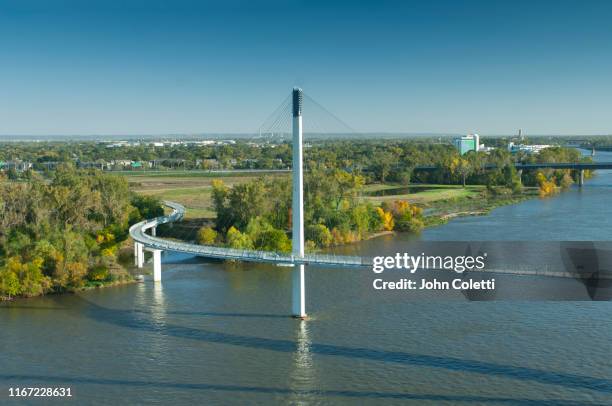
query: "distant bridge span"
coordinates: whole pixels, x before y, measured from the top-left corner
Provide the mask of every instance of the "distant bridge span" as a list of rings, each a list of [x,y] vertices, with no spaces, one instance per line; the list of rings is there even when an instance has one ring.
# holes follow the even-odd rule
[[[582,163],[562,162],[560,163],[515,163],[514,166],[521,175],[523,170],[544,169],[565,169],[578,170],[579,172],[578,185],[582,187],[584,183],[584,170],[595,170],[612,169],[612,162],[600,162]],[[418,166],[414,167],[413,171],[416,172],[420,171],[425,172],[431,172],[442,168],[438,166],[429,166],[425,165],[423,166]],[[482,168],[486,170],[496,169],[498,166],[495,164],[485,164]]]
[[[564,162],[560,163],[535,163],[531,164],[519,163],[515,163],[514,166],[517,170],[542,169],[561,169],[584,170],[612,169],[612,162],[575,163],[569,162]],[[414,171],[433,171],[441,168],[439,166],[427,165],[423,165],[414,167]],[[483,169],[497,169],[497,164],[488,164],[483,166]]]

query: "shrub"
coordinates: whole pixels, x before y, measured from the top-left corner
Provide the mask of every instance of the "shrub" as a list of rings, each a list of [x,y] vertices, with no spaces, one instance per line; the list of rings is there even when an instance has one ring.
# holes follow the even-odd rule
[[[206,245],[210,245],[214,244],[218,236],[218,234],[213,228],[209,227],[203,227],[199,229],[197,236],[197,240],[199,244]]]
[[[541,197],[550,196],[556,192],[556,186],[554,181],[548,180],[542,172],[537,172],[536,179],[539,185],[539,193]]]
[[[333,237],[330,231],[325,225],[321,224],[315,224],[307,227],[306,232],[306,238],[314,242],[316,246],[323,247],[329,247],[333,241]]]
[[[106,266],[102,265],[97,265],[90,269],[88,273],[88,279],[91,281],[97,282],[101,282],[109,280],[110,275],[108,270]]]
[[[253,249],[253,242],[250,237],[246,234],[241,233],[239,230],[232,226],[228,230],[226,237],[227,242],[227,246],[231,248],[244,249]]]
[[[254,248],[262,250],[271,251],[287,252],[291,251],[291,242],[284,231],[275,228],[266,220],[259,216],[250,220],[247,226],[246,233],[253,243]]]
[[[394,230],[394,224],[395,226],[393,215],[391,212],[386,211],[381,207],[377,207],[377,214],[380,219],[380,221],[382,225],[383,230],[390,231]]]

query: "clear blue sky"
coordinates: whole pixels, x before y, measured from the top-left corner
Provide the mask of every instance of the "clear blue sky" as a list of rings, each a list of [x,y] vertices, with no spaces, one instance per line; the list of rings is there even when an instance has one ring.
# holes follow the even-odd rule
[[[357,130],[397,132],[479,132],[485,134],[508,134],[520,127],[529,134],[567,134],[612,133],[612,1],[378,1],[222,1],[216,2],[154,1],[0,1],[0,134],[146,134],[255,131],[295,85],[301,85],[306,92]]]

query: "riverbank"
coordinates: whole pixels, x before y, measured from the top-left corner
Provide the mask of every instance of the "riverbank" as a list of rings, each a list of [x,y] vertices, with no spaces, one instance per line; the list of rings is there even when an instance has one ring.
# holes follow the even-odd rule
[[[371,184],[364,188],[362,199],[377,206],[396,201],[407,201],[423,210],[423,225],[425,229],[442,225],[455,218],[469,216],[483,216],[488,214],[493,210],[498,207],[519,203],[526,200],[538,197],[538,188],[532,187],[523,188],[520,194],[513,193],[506,188],[489,189],[481,185],[471,185],[464,187],[457,185],[420,184],[407,187],[391,184]],[[163,225],[158,228],[158,236],[195,243],[198,238],[198,231],[203,227],[214,227],[215,218],[192,218],[188,217],[182,221],[171,225]],[[373,239],[383,236],[395,234],[396,231],[384,231],[359,235],[352,233],[345,241],[331,245],[336,246],[348,245]],[[409,193],[393,193],[399,189],[405,189]],[[378,196],[372,193],[386,192],[390,194]],[[310,247],[309,251],[316,251],[320,248]]]
[[[449,201],[445,200],[436,201],[428,207],[429,226],[443,224],[457,217],[472,216],[482,216],[487,215],[493,210],[499,207],[510,205],[517,204],[530,199],[539,198],[539,193],[537,188],[528,188],[519,194],[497,195],[484,196],[478,199],[471,198],[457,199]]]
[[[67,294],[73,294],[79,292],[126,285],[138,282],[137,276],[141,274],[140,270],[133,265],[133,243],[131,239],[123,241],[117,257],[117,265],[113,268],[112,273],[108,274],[107,279],[98,280],[92,279],[85,280],[82,286],[74,286],[69,288],[59,289],[56,287],[51,287],[51,281],[47,275],[47,281],[43,284],[47,287],[37,294],[29,295],[18,294],[18,295],[5,296],[0,295],[0,302],[13,301],[17,299],[28,299],[43,296],[51,296]]]
[[[539,196],[539,191],[537,187],[524,187],[520,193],[513,193],[508,189],[500,187],[488,190],[485,185],[468,185],[464,187],[460,185],[422,184],[413,184],[407,187],[402,185],[386,184],[371,184],[364,188],[364,199],[376,205],[397,200],[407,201],[420,207],[424,210],[424,224],[426,228],[442,225],[455,218],[467,216],[483,216],[488,214],[496,208],[519,203]]]
[[[138,282],[136,278],[130,274],[130,278],[110,281],[92,282],[88,283],[82,287],[69,289],[61,291],[49,291],[38,295],[28,296],[19,295],[10,297],[4,296],[0,296],[0,302],[11,302],[17,300],[30,299],[43,296],[50,296],[70,294],[105,288],[129,285]]]

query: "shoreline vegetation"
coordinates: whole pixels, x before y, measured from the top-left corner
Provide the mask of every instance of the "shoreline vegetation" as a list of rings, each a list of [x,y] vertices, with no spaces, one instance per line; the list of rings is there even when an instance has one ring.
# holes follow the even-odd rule
[[[70,164],[60,166],[48,179],[37,173],[30,173],[26,179],[0,181],[0,205],[2,212],[0,219],[0,300],[9,300],[15,297],[30,297],[126,283],[134,279],[125,265],[129,259],[129,226],[143,219],[163,215],[163,209],[157,200],[130,193],[127,180],[123,177],[94,170],[77,170]]]
[[[77,152],[114,154],[118,151],[78,143],[14,144],[0,151],[0,160],[7,159],[6,152],[27,151],[47,160],[65,158],[51,170],[0,170],[0,300],[68,292],[134,282],[128,227],[138,221],[163,215],[161,200],[175,200],[187,207],[187,218],[181,223],[159,226],[158,235],[172,238],[237,248],[289,252],[291,248],[291,184],[288,172],[221,174],[215,175],[176,170],[159,174],[139,171],[117,173],[98,169],[76,169],[76,164],[66,157]],[[577,150],[568,148],[549,148],[536,155],[515,156],[502,148],[460,155],[451,145],[410,140],[380,140],[376,142],[337,140],[310,145],[305,154],[305,225],[306,249],[311,252],[400,232],[419,233],[423,228],[438,226],[460,216],[488,214],[494,208],[537,197],[552,196],[573,183],[576,173],[569,170],[534,170],[518,175],[513,162],[576,162],[585,160]],[[270,163],[275,170],[291,158],[288,143],[254,146],[246,142],[215,148],[180,147],[169,151],[179,156],[183,153],[224,154],[223,162],[232,162],[231,156],[241,157],[246,162]],[[431,164],[438,169],[425,173],[412,171],[413,166]],[[135,152],[158,153],[155,149],[141,150]],[[482,169],[491,164],[497,169]],[[245,159],[256,155],[259,160]]]

